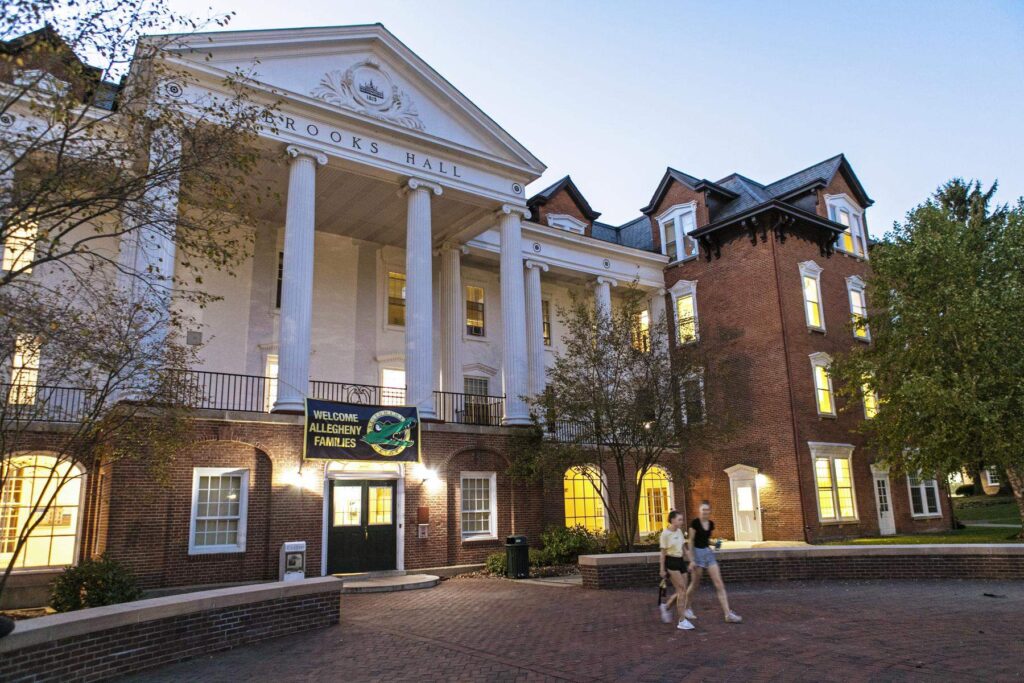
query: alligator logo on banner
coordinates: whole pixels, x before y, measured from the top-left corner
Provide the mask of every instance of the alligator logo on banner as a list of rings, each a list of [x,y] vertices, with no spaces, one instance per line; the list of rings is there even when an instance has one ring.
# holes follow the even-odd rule
[[[418,412],[415,407],[361,405],[306,399],[304,457],[311,459],[361,461],[420,462],[420,440]]]

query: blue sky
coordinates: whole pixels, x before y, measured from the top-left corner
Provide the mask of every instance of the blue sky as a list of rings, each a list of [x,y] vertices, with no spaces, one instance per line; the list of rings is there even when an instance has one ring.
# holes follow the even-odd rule
[[[528,189],[535,191],[569,173],[604,221],[618,224],[635,217],[648,200],[667,165],[712,181],[735,171],[762,182],[770,182],[837,153],[845,153],[876,205],[867,213],[871,232],[880,235],[948,178],[959,175],[1000,182],[1000,201],[1011,201],[1024,192],[1024,2],[797,2],[762,2],[438,1],[423,2],[310,0],[304,2],[212,0],[213,12],[238,12],[229,29],[248,29],[381,22],[542,160],[550,170]],[[207,15],[211,0],[170,0],[173,8],[196,15]]]

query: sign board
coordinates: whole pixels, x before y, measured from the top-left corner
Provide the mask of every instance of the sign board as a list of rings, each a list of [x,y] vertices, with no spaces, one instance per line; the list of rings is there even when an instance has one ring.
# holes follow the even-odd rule
[[[305,404],[305,426],[304,457],[310,459],[388,462],[420,462],[420,427],[417,409],[412,407],[361,405],[311,399],[307,398]]]

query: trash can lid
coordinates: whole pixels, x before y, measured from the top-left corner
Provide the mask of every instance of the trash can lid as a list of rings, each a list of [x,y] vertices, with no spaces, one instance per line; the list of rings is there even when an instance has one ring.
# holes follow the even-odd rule
[[[526,536],[520,535],[511,535],[506,538],[506,545],[523,545],[527,544],[528,540]]]

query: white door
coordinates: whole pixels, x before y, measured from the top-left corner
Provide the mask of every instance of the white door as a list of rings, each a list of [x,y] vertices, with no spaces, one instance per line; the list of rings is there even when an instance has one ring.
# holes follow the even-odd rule
[[[763,541],[762,532],[759,499],[756,481],[756,468],[738,465],[725,471],[729,472],[734,524],[734,538],[738,541]]]
[[[875,497],[879,523],[880,535],[894,535],[896,531],[893,513],[889,478],[888,473],[884,472],[874,471],[874,475]]]

